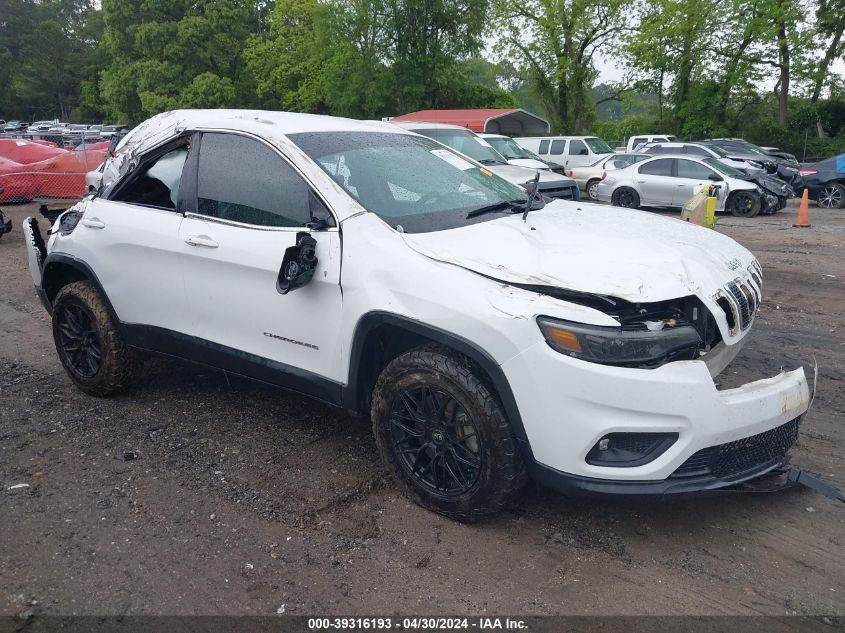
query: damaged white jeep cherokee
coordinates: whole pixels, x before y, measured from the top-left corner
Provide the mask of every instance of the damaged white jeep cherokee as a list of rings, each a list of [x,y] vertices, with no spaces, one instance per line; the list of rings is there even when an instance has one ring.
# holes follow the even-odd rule
[[[660,494],[718,489],[760,476],[782,464],[810,400],[802,368],[732,389],[718,390],[713,380],[738,353],[762,298],[762,271],[751,253],[723,234],[671,219],[590,204],[539,199],[432,140],[387,124],[299,114],[245,111],[173,111],[152,118],[127,135],[105,166],[101,188],[60,217],[44,244],[35,219],[25,220],[31,271],[38,294],[51,314],[57,352],[71,379],[86,393],[105,396],[127,388],[138,374],[145,351],[167,354],[278,385],[371,417],[379,450],[397,479],[422,505],[459,520],[473,520],[497,511],[518,493],[528,475],[561,491]]]

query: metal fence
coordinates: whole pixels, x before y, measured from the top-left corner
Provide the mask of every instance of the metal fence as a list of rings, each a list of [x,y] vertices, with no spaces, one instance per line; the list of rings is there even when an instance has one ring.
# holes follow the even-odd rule
[[[65,143],[60,144],[32,134],[2,134],[0,138],[0,203],[16,203],[37,202],[44,204],[72,202],[84,196],[89,190],[92,179],[86,176],[100,168],[108,150],[109,140],[100,138],[81,139],[70,146]]]

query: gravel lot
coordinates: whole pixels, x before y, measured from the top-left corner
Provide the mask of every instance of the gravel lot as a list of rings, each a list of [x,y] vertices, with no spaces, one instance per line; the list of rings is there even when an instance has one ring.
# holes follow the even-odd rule
[[[73,387],[56,358],[48,319],[33,292],[19,224],[34,206],[4,207],[15,228],[0,245],[0,614],[254,614],[549,614],[845,614],[845,506],[803,490],[662,501],[572,500],[532,485],[514,510],[481,525],[467,526],[448,521],[411,504],[381,472],[368,422],[350,418],[314,402],[211,370],[158,359],[149,360],[142,385],[128,393],[104,400],[86,396]],[[794,206],[776,215],[744,220],[722,217],[718,228],[750,248],[764,264],[766,298],[745,350],[724,376],[723,385],[734,385],[804,364],[811,376],[814,356],[819,366],[819,387],[812,410],[805,420],[793,461],[845,489],[845,359],[845,212],[811,208],[812,229],[793,229]],[[123,462],[114,458],[120,450],[138,451],[138,460]]]

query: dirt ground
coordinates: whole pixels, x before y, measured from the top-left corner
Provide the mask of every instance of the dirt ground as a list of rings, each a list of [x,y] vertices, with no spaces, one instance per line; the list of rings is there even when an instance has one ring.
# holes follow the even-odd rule
[[[410,503],[381,471],[369,425],[299,397],[214,371],[163,360],[150,360],[141,386],[108,400],[86,396],[73,387],[56,358],[48,319],[33,291],[19,224],[34,207],[3,207],[15,228],[0,244],[0,614],[251,614],[747,614],[845,614],[845,507],[807,490],[658,501],[572,500],[531,484],[516,508],[475,527],[451,522]],[[845,489],[845,283],[845,212],[811,208],[812,229],[793,229],[794,206],[774,216],[749,219],[721,218],[718,228],[750,248],[764,266],[765,301],[744,352],[728,370],[724,384],[744,382],[803,364],[811,376],[814,357],[819,363],[819,385],[813,409],[803,424],[793,461]],[[114,458],[120,450],[138,451],[138,460],[124,462]]]

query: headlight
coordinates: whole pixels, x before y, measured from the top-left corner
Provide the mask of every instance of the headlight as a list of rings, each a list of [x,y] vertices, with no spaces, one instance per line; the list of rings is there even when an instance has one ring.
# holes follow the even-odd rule
[[[671,360],[692,360],[698,357],[702,344],[701,336],[692,325],[678,324],[672,319],[648,322],[643,329],[635,329],[588,325],[544,317],[538,317],[538,324],[548,344],[556,351],[578,359],[608,365],[646,367],[655,367]]]

